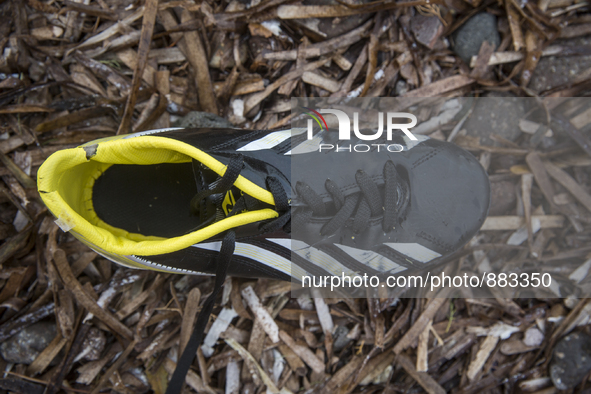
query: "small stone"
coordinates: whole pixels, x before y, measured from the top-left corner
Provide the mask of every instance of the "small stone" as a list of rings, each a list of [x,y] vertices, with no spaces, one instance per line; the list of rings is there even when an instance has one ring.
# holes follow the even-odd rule
[[[28,70],[29,70],[29,77],[34,81],[40,81],[46,74],[46,67],[44,63],[37,61],[33,61],[30,66]]]
[[[18,364],[31,364],[56,336],[56,325],[52,322],[41,322],[25,328],[9,339],[0,345],[0,353],[6,362]]]
[[[573,56],[550,56],[542,58],[534,71],[528,87],[537,92],[542,92],[573,83],[582,72],[591,68],[591,55],[575,55]],[[558,45],[566,48],[577,47],[589,47],[591,44],[591,36],[586,36],[565,40],[558,40],[552,45]]]
[[[467,135],[473,137],[479,137],[480,144],[491,146],[500,146],[502,145],[489,137],[494,134],[510,141],[516,140],[522,133],[519,127],[519,120],[525,116],[526,110],[523,99],[516,97],[510,93],[500,92],[488,92],[485,96],[479,98],[475,105],[472,115],[466,120],[464,127],[467,131]]]
[[[544,336],[542,332],[538,329],[534,327],[530,327],[530,328],[526,330],[523,342],[526,346],[535,347],[540,346],[544,339]]]
[[[174,127],[193,128],[233,128],[234,126],[227,120],[217,115],[206,112],[192,111],[185,116],[178,120],[174,123]]]
[[[353,339],[347,337],[350,330],[345,326],[337,326],[333,334],[334,341],[333,342],[333,348],[335,351],[339,351],[345,348]]]
[[[489,212],[489,216],[496,216],[507,215],[511,210],[515,208],[517,199],[515,191],[515,183],[506,180],[504,181],[491,182],[491,204]]]
[[[571,309],[575,308],[579,301],[579,299],[575,296],[571,294],[566,298],[563,301],[564,305],[569,309]]]
[[[431,49],[435,47],[437,41],[443,32],[443,25],[439,18],[435,16],[425,16],[420,14],[413,17],[410,24],[413,33],[417,41],[422,44]]]
[[[400,79],[396,82],[395,89],[395,96],[401,96],[407,92],[408,90],[408,86],[405,80]]]
[[[463,24],[456,32],[453,37],[454,39],[453,50],[463,61],[469,64],[472,57],[478,55],[481,46],[484,41],[488,41],[496,49],[500,44],[500,36],[497,27],[496,17],[488,13],[484,12],[475,15]]]
[[[591,337],[585,333],[576,332],[563,337],[556,345],[554,349],[554,356],[550,365],[550,376],[553,383],[558,390],[565,390],[573,388],[582,382],[585,377],[591,370]]]

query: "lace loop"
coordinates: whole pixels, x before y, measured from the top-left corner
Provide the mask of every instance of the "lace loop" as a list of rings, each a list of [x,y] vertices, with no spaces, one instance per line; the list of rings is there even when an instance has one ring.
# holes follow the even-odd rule
[[[373,179],[365,172],[359,169],[355,175],[355,180],[359,187],[360,193],[345,198],[342,191],[335,182],[329,179],[325,183],[325,188],[331,197],[337,213],[322,227],[320,234],[324,236],[333,234],[345,225],[347,221],[353,216],[352,228],[354,233],[359,234],[368,227],[371,218],[382,216],[382,228],[385,233],[393,229],[397,219],[397,214],[405,203],[405,199],[408,195],[407,188],[400,178],[393,162],[389,160],[384,166],[383,174],[384,180],[384,186],[383,201],[377,185]],[[302,225],[314,216],[319,217],[326,216],[327,208],[321,197],[305,182],[297,182],[296,191],[308,207],[300,208],[298,214],[293,216],[297,225]]]
[[[222,177],[212,189],[203,190],[195,195],[190,202],[191,214],[195,215],[202,212],[203,208],[201,203],[206,197],[228,191],[234,184],[244,166],[244,160],[242,155],[236,155],[230,159],[225,172]]]
[[[291,232],[291,208],[285,191],[279,180],[270,176],[266,178],[267,187],[272,194],[274,198],[276,208],[280,215],[280,216],[272,221],[261,226],[260,231],[264,233],[269,232],[276,231],[282,228],[289,233]]]
[[[326,208],[321,197],[317,193],[313,191],[309,185],[303,182],[296,182],[296,189],[297,193],[301,196],[305,203],[312,208],[313,214],[317,216],[326,216]]]

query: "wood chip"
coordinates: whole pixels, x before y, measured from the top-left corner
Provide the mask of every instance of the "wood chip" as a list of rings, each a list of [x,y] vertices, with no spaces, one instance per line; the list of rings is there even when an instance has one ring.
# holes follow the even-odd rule
[[[256,369],[263,383],[267,386],[267,390],[272,393],[283,394],[291,393],[287,388],[283,387],[280,391],[272,380],[251,354],[233,339],[225,339],[226,343],[231,347],[238,352],[245,362],[251,363]]]
[[[538,153],[532,152],[526,156],[526,161],[531,170],[534,175],[536,182],[542,191],[548,203],[552,206],[554,205],[553,197],[555,193],[554,188],[548,175],[545,168],[544,164],[541,159]]]
[[[322,327],[325,334],[330,334],[333,332],[334,326],[333,320],[331,316],[330,311],[324,300],[320,294],[314,294],[314,298],[313,298],[317,313],[319,321]]]
[[[193,331],[194,322],[196,321],[197,313],[201,296],[200,290],[196,287],[191,290],[187,296],[187,299],[183,313],[179,343],[179,353],[182,354],[185,347],[188,342]]]
[[[15,177],[23,187],[28,188],[36,188],[37,185],[35,181],[28,175],[7,156],[4,153],[0,152],[0,163],[1,161]]]
[[[231,308],[224,308],[220,313],[217,318],[211,326],[204,340],[201,348],[204,356],[208,358],[212,356],[214,352],[214,347],[217,341],[220,336],[228,327],[233,319],[238,316],[236,312]]]
[[[556,166],[549,162],[544,163],[547,173],[553,178],[563,186],[584,206],[591,212],[591,196],[584,188],[579,185],[577,181],[573,179],[570,175]]]
[[[305,376],[307,372],[307,368],[301,358],[288,346],[284,344],[278,345],[278,348],[281,353],[294,373],[299,376]]]
[[[432,394],[443,394],[447,392],[429,375],[425,372],[418,372],[415,368],[411,360],[404,354],[399,354],[395,360],[396,364],[400,365],[413,379],[419,383],[427,393]]]
[[[130,91],[127,100],[124,113],[117,134],[126,134],[131,132],[131,121],[137,98],[137,92],[140,85],[140,81],[144,76],[144,71],[146,67],[148,55],[152,38],[158,5],[158,0],[146,0],[144,12],[137,60]]]
[[[342,17],[356,14],[356,12],[353,8],[349,8],[344,6],[334,6],[310,5],[306,6],[300,5],[280,5],[277,10],[277,16],[282,19],[298,19],[315,18],[338,17]]]
[[[200,105],[207,112],[218,114],[217,105],[209,72],[208,58],[199,35],[197,31],[190,31],[183,34],[179,33],[172,33],[171,35],[175,40],[179,40],[178,44],[180,49],[188,60],[194,70],[196,75],[195,86],[197,90]],[[170,31],[177,27],[174,17],[170,10],[164,10],[160,14],[166,29]],[[183,24],[192,23],[194,19],[189,12],[185,10],[180,17]]]
[[[468,379],[472,381],[477,375],[481,370],[487,360],[499,341],[499,337],[490,335],[483,341],[478,351],[474,360],[470,364],[468,368],[467,375]]]
[[[144,12],[144,6],[140,6],[132,13],[120,21],[114,24],[100,33],[95,35],[91,37],[87,40],[80,44],[70,49],[66,52],[66,56],[76,51],[96,45],[101,43],[106,42],[112,37],[122,32],[127,28],[133,23],[138,20],[143,16]]]
[[[117,58],[122,61],[125,65],[131,69],[137,69],[138,65],[138,61],[143,60],[138,58],[138,54],[133,49],[128,48],[117,52],[116,53]],[[143,69],[141,76],[141,79],[146,82],[150,86],[155,86],[155,77],[156,71],[150,64],[146,64]]]
[[[331,97],[343,97],[347,95],[350,91],[353,84],[355,80],[361,71],[367,60],[368,56],[368,48],[369,44],[365,44],[359,56],[355,61],[353,67],[342,84],[340,91],[332,94]]]
[[[299,56],[301,56],[305,59],[324,55],[331,53],[340,48],[347,47],[357,42],[363,38],[368,31],[373,21],[370,20],[361,26],[341,36],[315,44],[309,45],[299,51]],[[268,60],[296,60],[298,56],[298,50],[288,50],[290,51],[275,52],[271,52],[262,56]]]
[[[77,383],[84,384],[88,385],[92,383],[98,375],[111,360],[115,357],[123,350],[119,343],[115,342],[108,350],[104,356],[99,360],[88,362],[76,370],[79,374],[76,380]]]
[[[109,312],[99,306],[95,300],[87,294],[78,281],[73,275],[64,251],[58,248],[53,254],[56,266],[65,285],[73,294],[76,300],[91,313],[116,332],[124,337],[129,339],[133,338],[133,334],[130,329],[124,325]]]
[[[302,76],[302,80],[306,83],[319,87],[332,93],[338,91],[340,87],[340,83],[336,81],[313,72],[304,72]]]
[[[233,361],[228,364],[226,371],[226,379],[225,394],[240,394],[240,368],[238,362]]]
[[[141,305],[147,300],[150,295],[155,291],[162,286],[166,279],[168,279],[168,275],[163,274],[159,274],[148,288],[135,297],[130,302],[126,304],[116,313],[116,317],[121,320],[128,316],[132,313]]]
[[[383,384],[390,376],[391,371],[393,370],[393,366],[396,355],[391,352],[385,352],[373,358],[356,374],[354,382],[351,386],[354,386],[358,381],[361,386],[372,384]]]
[[[279,78],[271,84],[262,92],[254,94],[247,99],[244,104],[244,113],[247,114],[257,105],[277,89],[285,83],[300,77],[305,72],[314,70],[326,64],[331,59],[324,59],[311,63],[307,64],[301,68],[291,71]]]
[[[496,217],[488,217],[485,221],[481,229],[482,231],[503,230],[516,230],[524,226],[526,222],[524,217],[516,216],[498,216]],[[532,222],[539,222],[540,228],[562,228],[564,225],[565,216],[557,215],[532,215]]]
[[[429,335],[432,325],[432,321],[429,322],[423,331],[419,336],[418,341],[416,370],[419,372],[428,372],[428,349]]]
[[[446,298],[435,298],[430,300],[430,301],[420,316],[414,324],[396,344],[393,349],[394,353],[399,355],[404,350],[412,345],[432,320],[436,313],[447,300]],[[449,289],[444,289],[438,297],[443,297],[448,290]]]
[[[279,342],[279,329],[277,325],[274,320],[269,313],[261,304],[259,299],[255,293],[251,286],[244,288],[241,293],[257,319],[261,322],[263,330],[264,330],[274,343]]]
[[[303,345],[297,344],[290,335],[285,332],[282,329],[279,333],[281,340],[290,348],[315,372],[320,374],[324,372],[325,367],[323,362],[307,347]]]
[[[505,7],[507,11],[509,23],[513,40],[513,46],[515,51],[520,51],[525,45],[521,28],[520,17],[518,13],[514,9],[510,2],[505,2]]]
[[[91,394],[98,394],[110,378],[121,366],[125,362],[132,351],[135,347],[137,341],[133,341],[129,343],[129,344],[112,365],[106,370],[98,383],[95,387],[91,392]]]
[[[571,119],[570,122],[572,125],[578,129],[580,129],[590,124],[591,124],[591,108],[590,108],[585,111]]]
[[[362,365],[365,357],[357,355],[352,357],[350,361],[344,366],[334,373],[330,379],[326,384],[325,388],[327,393],[334,392],[338,387],[345,386],[351,382]]]
[[[525,218],[525,222],[527,230],[528,238],[528,243],[531,253],[533,245],[533,229],[532,220],[531,191],[532,186],[533,182],[533,174],[523,174],[522,177],[522,182],[521,186],[522,194],[522,200],[524,208]]]
[[[432,83],[404,94],[403,97],[411,98],[418,97],[434,97],[469,85],[475,82],[475,80],[469,77],[461,75],[456,75]]]
[[[341,69],[345,71],[349,71],[353,65],[348,59],[341,55],[335,55],[332,59]]]
[[[484,41],[481,46],[473,69],[470,74],[470,77],[476,79],[481,79],[485,77],[489,69],[489,60],[494,52],[495,48],[488,41]]]

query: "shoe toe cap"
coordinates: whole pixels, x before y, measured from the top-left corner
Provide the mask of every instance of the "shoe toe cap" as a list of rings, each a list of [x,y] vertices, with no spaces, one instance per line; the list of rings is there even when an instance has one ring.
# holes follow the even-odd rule
[[[452,251],[462,246],[479,230],[487,216],[490,203],[490,184],[487,174],[476,158],[468,152],[454,145],[433,140],[429,148],[411,164],[412,177],[410,177],[411,199],[407,218],[400,224],[408,231],[430,239],[434,242],[440,243],[442,248]]]

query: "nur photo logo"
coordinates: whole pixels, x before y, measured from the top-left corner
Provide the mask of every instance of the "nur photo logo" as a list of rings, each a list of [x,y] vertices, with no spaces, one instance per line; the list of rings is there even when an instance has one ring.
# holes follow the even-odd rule
[[[417,125],[417,117],[411,113],[401,112],[378,112],[376,121],[377,127],[373,133],[362,132],[359,125],[360,121],[358,111],[353,112],[353,122],[345,111],[337,109],[321,109],[315,110],[308,107],[300,107],[302,112],[311,117],[307,121],[307,139],[312,140],[315,138],[314,133],[314,126],[315,122],[320,128],[320,132],[329,131],[328,125],[322,114],[334,115],[338,123],[338,141],[350,141],[352,138],[352,129],[354,137],[363,141],[374,141],[383,139],[384,129],[386,132],[386,140],[391,142],[395,131],[403,132],[406,137],[413,142],[418,140],[409,129]],[[403,146],[399,144],[359,144],[349,145],[326,143],[319,143],[318,150],[323,151],[335,150],[337,153],[342,151],[363,153],[375,150],[386,149],[391,152],[399,152],[404,150]],[[402,123],[400,122],[405,119],[411,121]]]

